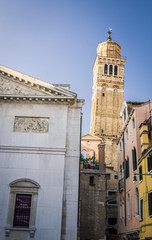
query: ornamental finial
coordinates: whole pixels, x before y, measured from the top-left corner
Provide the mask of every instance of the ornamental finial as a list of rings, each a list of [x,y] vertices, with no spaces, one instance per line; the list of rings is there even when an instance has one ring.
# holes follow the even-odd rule
[[[107,34],[108,32],[108,36],[107,40],[110,41],[112,40],[111,36],[112,30],[110,27],[108,31]]]

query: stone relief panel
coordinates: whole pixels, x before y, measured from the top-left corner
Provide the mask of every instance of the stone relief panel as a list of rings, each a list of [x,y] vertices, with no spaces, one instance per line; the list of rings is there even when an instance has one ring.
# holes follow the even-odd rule
[[[34,90],[31,88],[18,83],[14,81],[12,81],[6,78],[2,77],[0,77],[0,94],[7,94],[24,95],[45,95],[39,91],[35,90]]]
[[[26,132],[41,133],[47,133],[49,128],[49,118],[45,118],[29,117],[15,117],[14,124],[14,132],[24,132],[28,133]]]

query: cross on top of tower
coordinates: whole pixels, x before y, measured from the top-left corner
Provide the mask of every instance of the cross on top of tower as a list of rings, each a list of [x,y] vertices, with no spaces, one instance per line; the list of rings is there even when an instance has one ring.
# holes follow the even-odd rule
[[[112,30],[110,27],[108,31],[107,34],[108,32],[108,36],[107,40],[110,41],[112,40],[111,36]]]

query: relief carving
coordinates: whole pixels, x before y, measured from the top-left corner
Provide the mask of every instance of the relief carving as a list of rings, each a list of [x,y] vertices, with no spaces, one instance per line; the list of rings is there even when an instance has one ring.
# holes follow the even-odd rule
[[[23,84],[19,84],[16,82],[14,82],[6,78],[0,77],[0,94],[7,94],[24,95],[43,95],[42,93],[32,89],[26,86],[21,85]]]
[[[28,117],[15,117],[14,126],[14,132],[26,132],[43,133],[47,133],[48,131],[49,124],[48,122],[49,118],[44,118]]]

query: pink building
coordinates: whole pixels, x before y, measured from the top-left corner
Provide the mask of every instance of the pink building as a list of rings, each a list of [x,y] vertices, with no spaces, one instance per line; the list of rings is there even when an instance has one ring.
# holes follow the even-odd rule
[[[140,136],[139,129],[140,124],[146,120],[151,119],[151,115],[150,117],[152,106],[152,102],[150,101],[144,103],[138,102],[128,102],[123,103],[121,114],[122,118],[123,125],[122,126],[122,130],[120,136],[118,140],[118,178],[119,182],[118,205],[118,230],[120,239],[139,239],[139,204],[138,181],[135,185],[133,182],[134,173],[138,173],[138,160],[141,156]]]

